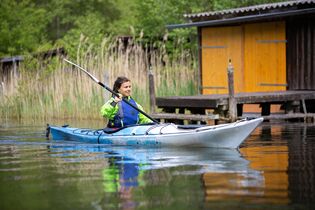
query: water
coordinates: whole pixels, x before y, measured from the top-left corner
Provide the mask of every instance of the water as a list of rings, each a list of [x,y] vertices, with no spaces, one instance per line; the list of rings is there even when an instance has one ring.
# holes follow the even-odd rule
[[[150,148],[118,147],[50,141],[45,139],[45,127],[33,125],[27,126],[16,123],[0,125],[0,210],[57,209],[97,209],[191,209],[315,209],[315,179],[314,175],[315,153],[315,124],[287,123],[264,123],[244,142],[239,150],[200,148]]]

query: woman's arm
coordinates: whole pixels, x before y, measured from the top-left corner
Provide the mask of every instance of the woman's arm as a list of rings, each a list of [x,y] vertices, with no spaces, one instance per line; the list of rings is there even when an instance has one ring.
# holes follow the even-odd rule
[[[154,122],[153,121],[141,113],[139,111],[139,124],[143,124],[148,123]],[[143,107],[137,103],[136,103],[138,108],[143,111],[144,111]]]
[[[117,104],[114,99],[115,98],[111,98],[101,107],[101,111],[100,112],[102,116],[108,118],[106,119],[112,120],[116,114],[118,110],[118,108]]]

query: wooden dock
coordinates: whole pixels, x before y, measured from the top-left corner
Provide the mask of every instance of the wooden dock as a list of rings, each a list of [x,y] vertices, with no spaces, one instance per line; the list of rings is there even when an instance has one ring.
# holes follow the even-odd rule
[[[243,107],[246,104],[259,104],[261,108],[261,113],[257,113],[251,116],[264,116],[267,120],[280,119],[297,119],[312,120],[314,123],[315,115],[315,91],[279,91],[275,92],[264,92],[242,93],[237,93],[234,95],[237,106],[237,116],[240,117],[244,116]],[[183,96],[161,97],[156,97],[156,106],[163,110],[163,113],[153,114],[152,116],[157,119],[176,120],[185,120],[202,121],[204,122],[208,120],[228,120],[229,98],[229,94],[214,94],[210,95]],[[279,114],[274,114],[270,112],[270,107],[274,104],[282,105],[283,113]]]

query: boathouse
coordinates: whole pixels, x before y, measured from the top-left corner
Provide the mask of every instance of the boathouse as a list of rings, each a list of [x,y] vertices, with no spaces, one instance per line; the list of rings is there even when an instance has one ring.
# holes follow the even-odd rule
[[[226,71],[228,59],[231,59],[235,70],[234,78],[235,92],[242,92],[274,91],[289,90],[315,90],[315,0],[298,0],[271,4],[267,4],[221,11],[184,15],[192,21],[190,24],[176,25],[182,27],[195,26],[198,28],[201,82],[201,90],[203,94],[223,93],[227,93],[227,76]]]
[[[190,104],[193,110],[211,108],[216,109],[227,102],[228,84],[227,71],[228,61],[231,60],[234,70],[234,88],[238,109],[238,115],[242,115],[245,104],[256,104],[263,109],[265,115],[270,114],[270,106],[275,105],[279,108],[297,106],[304,114],[315,111],[315,18],[315,0],[298,0],[284,2],[258,5],[247,7],[185,15],[190,23],[169,25],[169,29],[188,27],[197,27],[199,51],[199,70],[200,74],[199,81],[200,93],[204,96],[196,96],[186,100],[191,102],[185,103],[184,97],[166,98],[157,98],[156,102],[158,107],[166,109],[175,108],[180,108],[180,104]],[[174,104],[173,107],[166,104]],[[192,103],[195,98],[196,104]],[[211,105],[199,103],[207,103]]]
[[[6,85],[13,79],[15,79],[19,74],[19,72],[20,64],[24,62],[25,58],[25,56],[20,55],[18,56],[6,57],[0,58],[0,95],[5,94]],[[58,49],[54,49],[47,51],[39,53],[33,54],[32,57],[44,60],[46,60],[56,56],[62,56],[66,55],[65,49],[63,48],[56,48]]]
[[[11,74],[18,71],[19,66],[24,60],[25,59],[24,56],[20,55],[19,56],[7,57],[0,58],[0,81],[2,81]],[[47,51],[35,54],[32,55],[32,57],[45,60],[53,57],[62,55],[66,55],[65,49],[63,48],[56,48],[58,49],[54,49]]]

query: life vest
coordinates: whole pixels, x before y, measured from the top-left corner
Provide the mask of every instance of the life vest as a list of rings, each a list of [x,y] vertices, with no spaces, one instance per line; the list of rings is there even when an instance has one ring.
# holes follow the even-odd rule
[[[117,104],[119,107],[118,111],[115,116],[113,120],[109,120],[108,127],[121,127],[129,125],[136,124],[139,122],[139,111],[138,111],[132,107],[122,100],[122,101]],[[137,107],[137,105],[135,101],[131,98],[129,99],[129,103],[130,103],[136,107]]]

